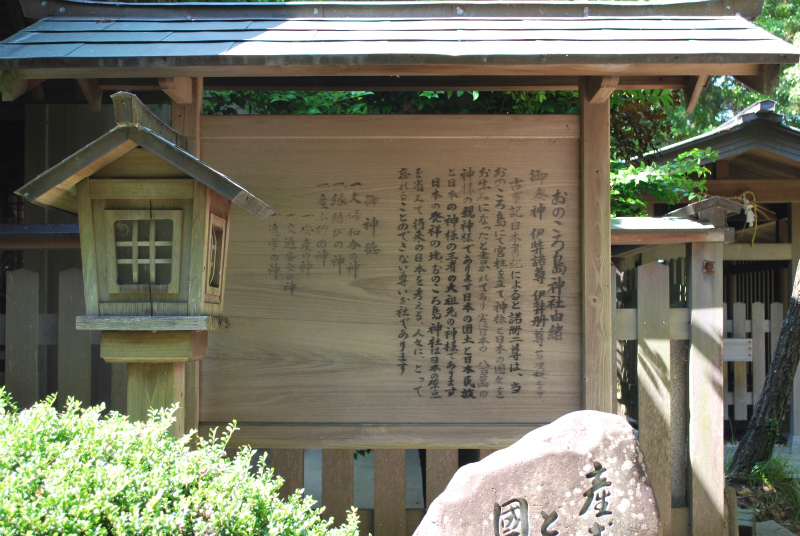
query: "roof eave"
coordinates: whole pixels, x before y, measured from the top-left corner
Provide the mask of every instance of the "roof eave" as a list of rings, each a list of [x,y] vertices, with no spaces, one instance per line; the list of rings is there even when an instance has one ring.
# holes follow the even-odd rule
[[[394,2],[369,1],[364,2],[208,3],[121,3],[75,0],[50,0],[44,3],[37,0],[20,0],[26,18],[37,19],[53,16],[76,17],[117,17],[175,19],[228,18],[232,19],[263,18],[363,18],[368,17],[396,19],[470,17],[538,17],[640,16],[725,16],[738,14],[751,21],[761,14],[764,0],[665,0],[620,2],[616,1],[443,1],[421,2],[414,1]]]

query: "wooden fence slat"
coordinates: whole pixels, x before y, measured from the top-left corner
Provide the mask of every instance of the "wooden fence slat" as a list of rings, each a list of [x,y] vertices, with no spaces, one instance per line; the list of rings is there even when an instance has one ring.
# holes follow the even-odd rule
[[[426,491],[425,495],[426,501],[426,508],[442,493],[458,468],[458,449],[428,449],[426,455]]]
[[[56,345],[58,342],[58,314],[39,314],[37,336],[39,345]],[[5,333],[5,321],[6,315],[0,315],[0,345],[6,344]]]
[[[753,379],[753,397],[757,400],[763,388],[766,374],[766,342],[765,307],[763,302],[755,302],[751,304],[751,311],[752,329],[751,334],[753,349],[752,369]]]
[[[416,530],[424,516],[426,510],[418,509],[407,509],[406,512],[406,536],[413,536],[413,534]],[[361,534],[369,534],[365,532],[361,532]]]
[[[406,469],[405,464],[406,454],[404,449],[375,449],[374,454],[374,499],[375,503],[374,516],[374,536],[405,536],[406,530]]]
[[[648,463],[648,471],[660,512],[670,512],[672,503],[671,484],[671,429],[670,370],[669,285],[669,267],[655,262],[637,267],[637,287],[648,290],[637,294],[638,323],[638,348],[637,352],[639,405],[639,440],[643,454]],[[661,518],[664,534],[671,534],[671,516],[666,515]]]
[[[500,449],[479,449],[479,457],[481,460]]]
[[[20,269],[7,273],[7,287],[6,310],[14,313],[6,317],[6,386],[19,408],[27,408],[46,394],[40,389],[40,375],[44,373],[39,364],[38,337],[39,316],[38,312],[39,298],[39,274],[26,270]]]
[[[284,480],[284,484],[279,491],[280,498],[285,498],[293,494],[295,490],[304,488],[304,449],[271,449],[269,455],[270,462],[275,474],[280,475]]]
[[[743,362],[733,362],[734,374],[734,420],[747,420],[747,363]],[[733,304],[733,334],[734,338],[742,338],[746,337],[746,304],[739,302]]]
[[[322,449],[322,504],[325,508],[324,517],[329,518],[333,517],[337,527],[346,521],[346,512],[353,506],[354,492],[354,464],[353,449]]]
[[[85,308],[82,271],[76,267],[59,273],[58,326],[58,406],[63,408],[68,397],[72,396],[86,407],[91,406],[92,376],[91,331],[77,331],[74,318],[85,314]]]
[[[689,364],[689,450],[691,477],[691,499],[692,517],[691,522],[693,533],[708,536],[722,536],[724,501],[724,466],[722,380],[722,352],[721,346],[723,335],[722,286],[722,244],[694,243],[689,248],[688,267],[692,333]],[[703,269],[714,265],[716,270]]]

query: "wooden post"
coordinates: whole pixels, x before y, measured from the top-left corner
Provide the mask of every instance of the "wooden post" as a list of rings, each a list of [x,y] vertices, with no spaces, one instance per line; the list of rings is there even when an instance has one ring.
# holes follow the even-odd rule
[[[639,438],[661,517],[661,530],[664,535],[672,535],[671,520],[672,495],[671,490],[671,411],[669,297],[669,268],[659,263],[649,263],[637,268],[637,287],[644,290],[637,293],[638,345],[637,357],[638,361]]]
[[[6,314],[6,386],[18,407],[27,409],[46,394],[40,388],[40,376],[44,371],[40,369],[38,343],[39,274],[26,270],[20,269],[7,273],[7,296],[6,309],[10,314]]]
[[[85,314],[83,277],[81,269],[73,268],[60,272],[59,277],[58,320],[58,407],[63,408],[68,397],[73,397],[87,407],[91,404],[92,373],[91,332],[76,330],[75,317]]]
[[[200,119],[203,107],[203,78],[191,78],[191,102],[183,103],[172,102],[171,115],[171,127],[187,138],[187,152],[200,159]],[[199,388],[200,362],[191,362],[186,364],[185,371],[185,404],[184,413],[185,421],[184,426],[186,431],[199,429]]]
[[[583,327],[584,383],[584,408],[612,412],[612,386],[613,362],[611,358],[611,294],[609,272],[611,268],[610,227],[610,109],[608,100],[600,103],[592,103],[591,79],[583,77],[579,83],[579,98],[581,110],[581,145],[582,253]]]
[[[171,432],[176,437],[180,437],[185,434],[183,409],[185,405],[185,363],[128,363],[127,405],[128,415],[134,421],[146,421],[151,408],[166,408],[177,402],[179,406]]]
[[[692,515],[692,535],[697,536],[723,535],[724,494],[724,470],[722,376],[722,343],[724,324],[722,305],[722,243],[694,243],[689,250],[689,300],[691,320],[691,342],[689,362],[689,449],[691,480],[690,492]]]

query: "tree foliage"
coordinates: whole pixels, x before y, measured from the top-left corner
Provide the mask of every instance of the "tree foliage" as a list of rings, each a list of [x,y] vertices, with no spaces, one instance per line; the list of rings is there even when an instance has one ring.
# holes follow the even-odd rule
[[[637,165],[630,164],[626,165],[618,162],[612,163],[611,182],[611,216],[647,216],[647,200],[673,205],[682,202],[691,202],[700,199],[707,191],[705,178],[710,172],[701,162],[708,159],[715,160],[719,153],[708,149],[693,149],[679,155],[675,160],[662,165],[648,164],[641,162]]]

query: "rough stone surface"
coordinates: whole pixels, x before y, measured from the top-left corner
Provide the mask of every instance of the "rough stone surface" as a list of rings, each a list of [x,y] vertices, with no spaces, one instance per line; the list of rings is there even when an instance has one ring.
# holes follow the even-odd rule
[[[560,536],[581,535],[610,536],[656,536],[659,532],[659,517],[654,493],[647,477],[641,452],[633,430],[625,419],[614,415],[591,411],[579,411],[565,416],[546,426],[533,431],[508,448],[495,452],[481,461],[460,468],[445,490],[431,505],[413,536]]]

